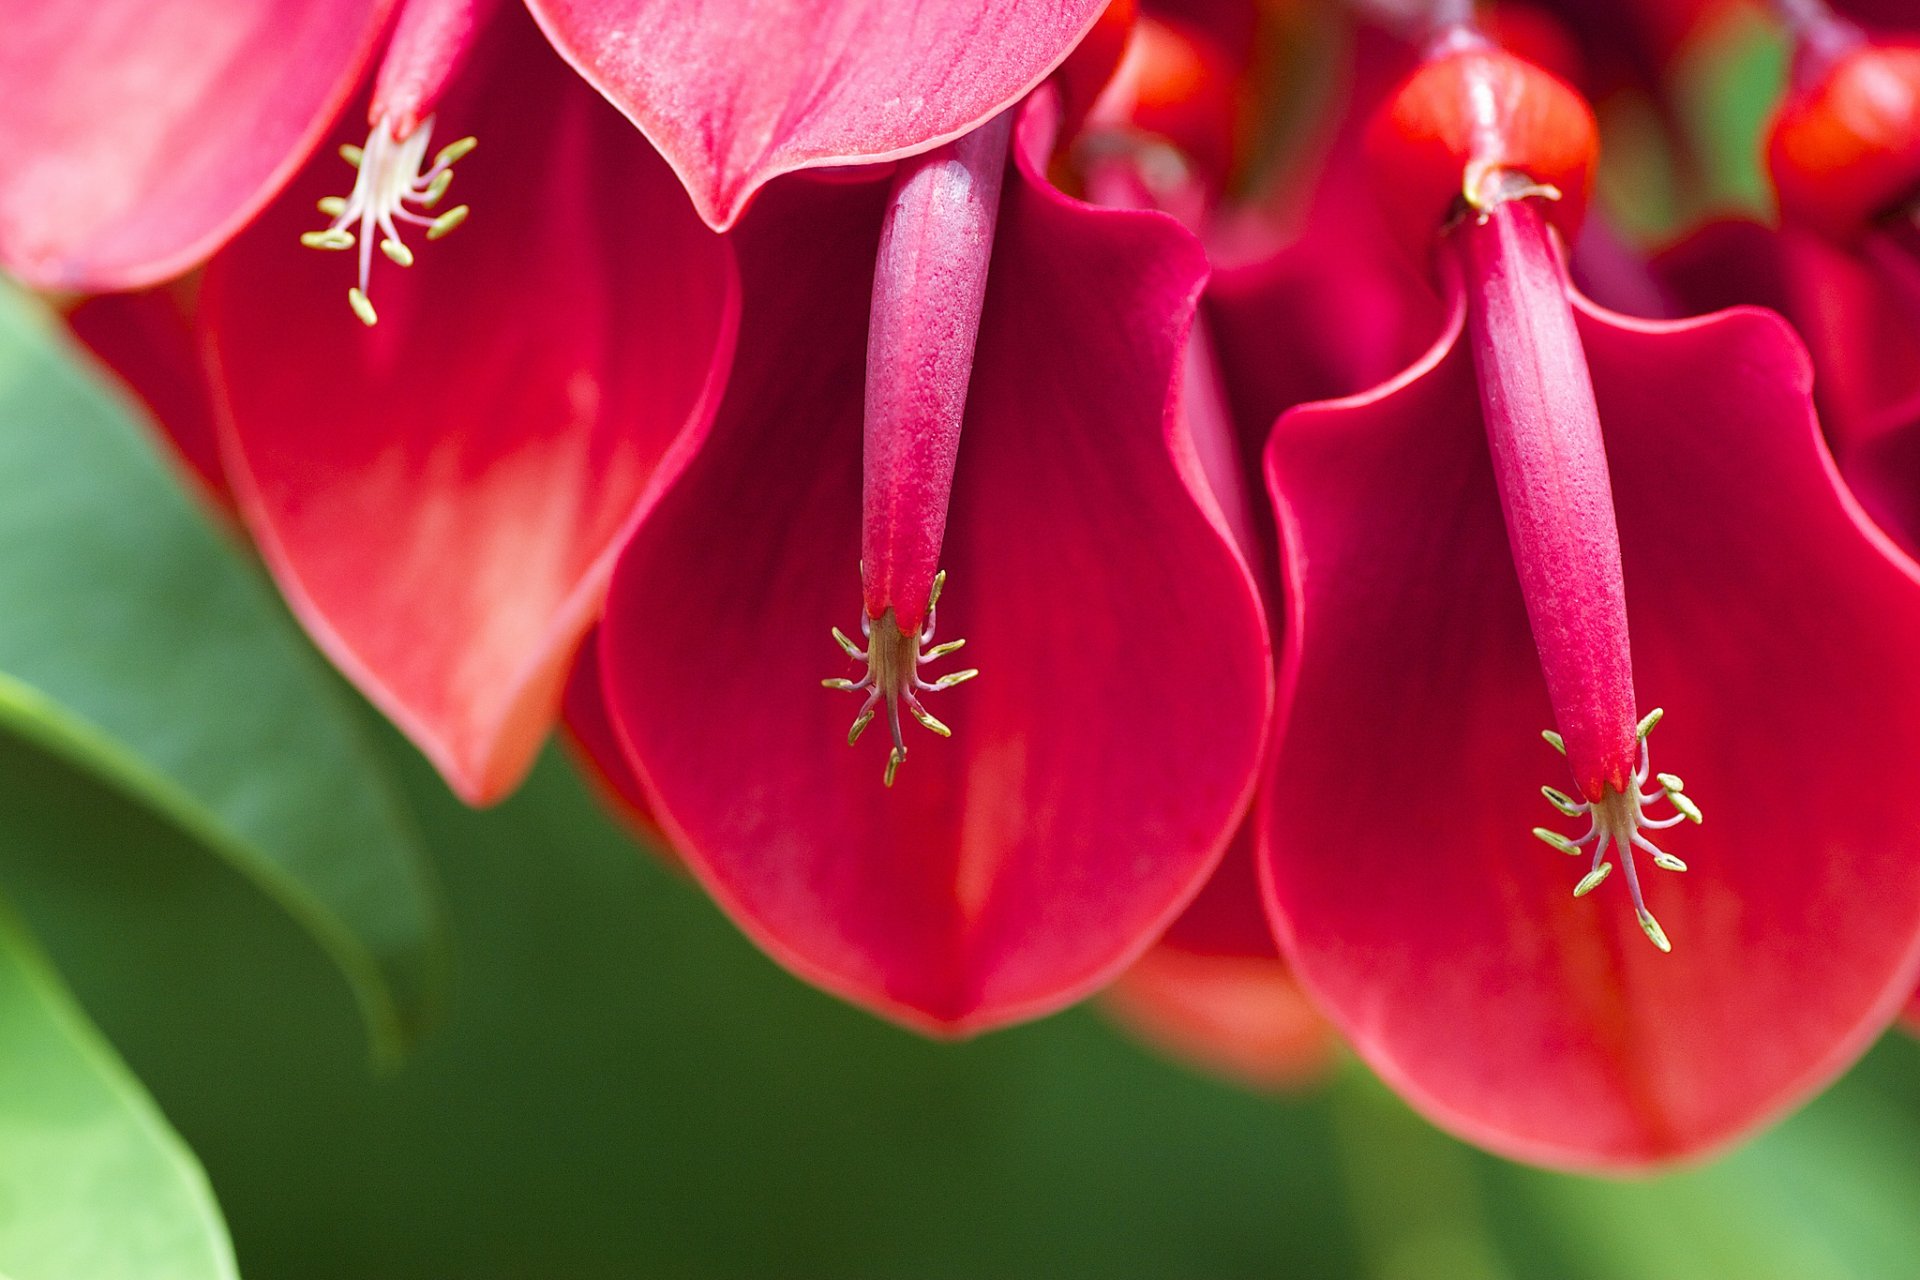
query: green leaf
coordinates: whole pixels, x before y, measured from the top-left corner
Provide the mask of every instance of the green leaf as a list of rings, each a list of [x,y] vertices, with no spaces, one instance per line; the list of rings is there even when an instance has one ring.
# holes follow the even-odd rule
[[[65,756],[174,822],[233,865],[296,918],[343,970],[362,1008],[378,1058],[396,1054],[428,1016],[443,965],[437,906],[412,829],[355,722],[353,707],[250,562],[194,508],[127,412],[67,359],[44,316],[17,293],[0,292],[0,726]]]
[[[15,1280],[236,1280],[238,1275],[225,1226],[199,1163],[69,995],[10,911],[0,907],[0,1267]]]

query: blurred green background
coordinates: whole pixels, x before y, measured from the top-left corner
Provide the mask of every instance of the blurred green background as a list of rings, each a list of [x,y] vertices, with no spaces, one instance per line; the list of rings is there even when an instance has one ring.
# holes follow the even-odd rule
[[[199,1280],[230,1275],[220,1217],[251,1280],[487,1280],[616,1277],[1616,1277],[1813,1280],[1920,1274],[1920,1047],[1897,1035],[1805,1112],[1714,1165],[1652,1181],[1615,1183],[1544,1174],[1487,1157],[1436,1133],[1352,1064],[1315,1092],[1259,1098],[1154,1059],[1086,1008],[964,1045],[935,1045],[881,1024],[793,981],[752,950],[692,885],[625,839],[556,754],[497,811],[470,812],[306,651],[242,550],[183,497],[126,412],[59,352],[44,314],[13,298],[0,325],[0,738],[0,888],[209,1176],[220,1213],[110,1060],[35,1042],[0,973],[0,1270],[12,1280]],[[94,1162],[74,1114],[118,1108],[120,1144]],[[102,1088],[62,1110],[45,1104],[50,1089],[98,1075]],[[157,685],[168,695],[134,716],[122,704]]]

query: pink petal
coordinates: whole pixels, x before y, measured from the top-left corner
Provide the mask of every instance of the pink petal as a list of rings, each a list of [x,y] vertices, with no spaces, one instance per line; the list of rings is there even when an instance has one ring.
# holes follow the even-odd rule
[[[615,548],[702,439],[730,356],[738,303],[730,250],[689,214],[667,169],[617,115],[583,87],[524,21],[497,24],[498,45],[480,49],[439,112],[451,130],[477,133],[482,147],[460,165],[457,191],[476,209],[470,224],[436,244],[415,238],[419,261],[406,271],[380,261],[372,291],[384,319],[366,330],[345,305],[352,256],[301,249],[295,235],[317,223],[311,201],[340,178],[338,161],[304,177],[285,201],[209,268],[203,306],[222,380],[225,442],[246,518],[293,607],[329,655],[430,756],[460,795],[477,804],[499,798],[521,777],[556,715],[571,654],[597,614]]]
[[[988,6],[961,0],[753,0],[749,3],[644,4],[641,0],[529,0],[529,5],[557,48],[658,146],[685,185],[702,217],[718,230],[732,226],[760,186],[780,174],[800,169],[905,157],[960,136],[1017,101],[1059,64],[1100,15],[1106,0],[1008,0]]]
[[[298,169],[358,84],[392,0],[36,0],[12,7],[0,56],[0,253],[0,265],[39,288],[82,291],[141,287],[183,272],[206,258],[257,214]]]
[[[1648,898],[1674,943],[1669,956],[1647,944],[1613,884],[1578,902],[1569,893],[1580,867],[1529,838],[1528,827],[1551,816],[1537,789],[1566,766],[1537,736],[1551,715],[1510,558],[1458,318],[1428,359],[1396,383],[1348,401],[1304,408],[1282,421],[1269,462],[1289,537],[1294,617],[1285,670],[1292,701],[1263,806],[1268,901],[1298,977],[1368,1061],[1435,1122],[1506,1155],[1580,1168],[1627,1168],[1701,1153],[1752,1131],[1816,1090],[1864,1049],[1913,989],[1920,960],[1920,843],[1904,799],[1920,757],[1920,723],[1888,711],[1920,700],[1911,636],[1920,632],[1920,588],[1840,487],[1811,413],[1805,355],[1779,320],[1753,310],[1664,326],[1588,311],[1580,317],[1612,469],[1639,690],[1669,713],[1652,739],[1655,767],[1680,773],[1707,815],[1668,843],[1692,870],[1653,879]]]
[[[1219,522],[1201,506],[1198,471],[1168,410],[1172,380],[1205,267],[1194,241],[1160,215],[1091,210],[1043,187],[1026,159],[1006,189],[947,529],[941,636],[965,636],[981,678],[940,697],[952,740],[920,734],[891,791],[872,743],[843,744],[853,701],[819,688],[820,677],[849,669],[827,637],[859,609],[860,437],[866,318],[880,211],[878,189],[806,186],[776,191],[739,233],[748,310],[730,395],[707,446],[621,558],[604,626],[608,699],[661,822],[720,904],[776,959],[839,995],[922,1029],[958,1034],[1044,1014],[1102,985],[1162,931],[1215,864],[1248,796],[1268,716],[1267,648],[1254,591]]]
[[[1333,1064],[1338,1040],[1278,958],[1200,955],[1161,945],[1148,951],[1101,995],[1100,1005],[1107,1015],[1129,1033],[1161,1053],[1198,1070],[1256,1090],[1279,1091],[1307,1087],[1327,1075]]]
[[[147,412],[147,417],[170,446],[176,461],[217,510],[229,514],[234,502],[219,455],[211,392],[202,368],[191,295],[195,283],[191,280],[135,293],[105,294],[82,300],[64,317],[75,338],[118,376]]]

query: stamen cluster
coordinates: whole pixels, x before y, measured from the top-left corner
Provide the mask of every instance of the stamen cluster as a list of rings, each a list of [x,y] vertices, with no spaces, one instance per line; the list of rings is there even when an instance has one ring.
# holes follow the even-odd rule
[[[1652,775],[1659,785],[1658,790],[1642,791],[1651,774],[1648,737],[1665,713],[1658,707],[1639,722],[1636,732],[1641,757],[1630,786],[1623,792],[1607,787],[1604,795],[1596,801],[1580,802],[1550,785],[1540,788],[1548,801],[1566,817],[1590,816],[1589,830],[1575,840],[1545,827],[1535,827],[1532,834],[1550,846],[1569,855],[1577,855],[1587,846],[1592,845],[1592,867],[1572,891],[1576,898],[1585,896],[1604,882],[1614,866],[1602,858],[1610,842],[1618,852],[1638,921],[1650,940],[1664,953],[1673,949],[1664,931],[1644,903],[1631,849],[1636,847],[1649,855],[1657,868],[1684,873],[1687,864],[1654,845],[1641,831],[1667,829],[1684,821],[1703,822],[1703,813],[1685,792],[1682,778],[1669,772]],[[1645,816],[1645,806],[1665,800],[1676,812],[1659,820]],[[1566,749],[1560,735],[1548,729],[1541,736],[1564,756]]]
[[[937,606],[946,576],[943,570],[935,576],[925,622],[916,633],[902,632],[890,608],[876,620],[863,613],[859,624],[868,646],[863,650],[836,626],[832,636],[849,657],[869,665],[862,679],[829,678],[822,682],[825,688],[869,692],[848,733],[848,744],[854,745],[885,703],[892,743],[883,779],[890,788],[906,753],[900,716],[902,702],[916,721],[941,737],[951,737],[951,729],[924,709],[917,693],[945,690],[977,677],[978,669],[962,669],[929,682],[920,677],[920,667],[964,648],[965,639],[957,639],[929,647],[935,631]]]
[[[414,255],[401,238],[397,222],[425,227],[427,240],[438,240],[455,229],[469,216],[469,207],[462,204],[431,218],[417,210],[431,210],[443,198],[453,178],[452,166],[478,145],[471,135],[442,148],[425,171],[422,166],[434,122],[430,117],[403,139],[396,138],[384,116],[372,129],[364,147],[342,146],[339,154],[359,172],[347,197],[329,196],[318,201],[318,210],[334,219],[326,229],[302,234],[300,243],[314,249],[343,250],[359,245],[358,285],[349,289],[348,301],[357,318],[372,327],[378,318],[369,297],[371,251],[376,231],[380,233],[380,248],[387,258],[402,268],[413,265]]]

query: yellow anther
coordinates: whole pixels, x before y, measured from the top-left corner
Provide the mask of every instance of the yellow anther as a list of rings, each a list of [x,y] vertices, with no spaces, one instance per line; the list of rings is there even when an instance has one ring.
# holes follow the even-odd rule
[[[414,262],[414,254],[404,244],[388,237],[380,242],[380,247],[385,256],[397,265],[403,267],[410,267]]]
[[[470,208],[466,205],[459,205],[436,218],[425,234],[430,241],[437,240],[450,233],[464,222],[470,214]]]
[[[372,327],[377,323],[377,314],[367,296],[358,286],[349,289],[348,298],[352,310],[365,326]]]

